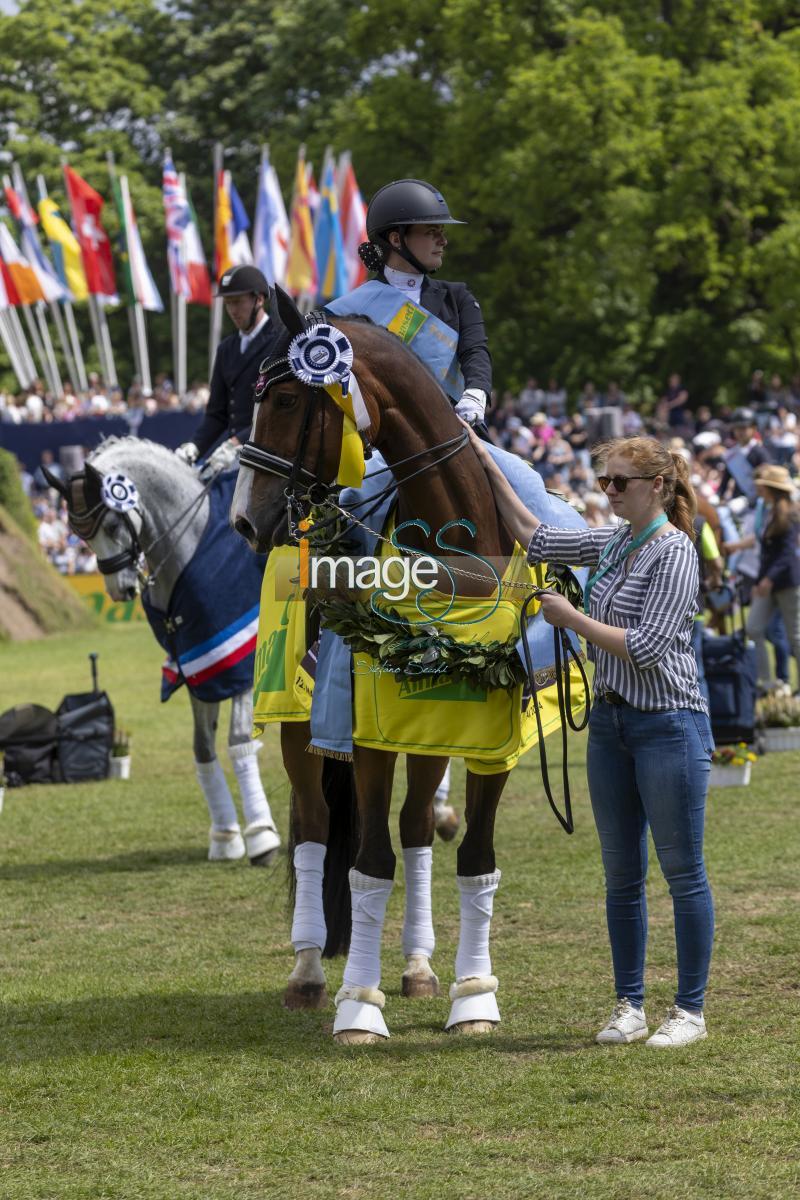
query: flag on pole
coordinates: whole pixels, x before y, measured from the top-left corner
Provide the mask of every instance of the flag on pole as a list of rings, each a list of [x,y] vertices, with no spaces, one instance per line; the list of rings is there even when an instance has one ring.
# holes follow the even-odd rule
[[[321,181],[320,206],[315,231],[315,249],[318,272],[318,300],[323,301],[337,298],[349,290],[336,187],[333,156],[329,151],[324,161]]]
[[[298,156],[294,192],[291,208],[291,229],[290,246],[286,274],[287,287],[296,296],[305,293],[317,294],[317,271],[312,221],[309,205],[308,179],[304,155],[304,148],[301,147]]]
[[[349,152],[345,152],[341,157],[339,171],[339,204],[345,257],[348,275],[348,290],[352,290],[364,283],[368,273],[358,254],[358,246],[368,240],[366,226],[366,217],[367,207],[363,200],[356,178]]]
[[[66,189],[71,205],[76,236],[80,246],[83,265],[89,294],[102,296],[108,302],[117,303],[116,283],[110,243],[101,220],[101,215],[104,204],[103,198],[69,166],[65,166]]]
[[[112,174],[112,186],[120,220],[120,237],[122,248],[121,254],[127,294],[129,303],[139,303],[145,311],[164,312],[163,303],[147,263],[131,199],[127,176]]]
[[[42,250],[35,227],[38,222],[38,218],[24,196],[6,182],[4,189],[8,207],[17,221],[20,233],[21,247],[29,264],[35,275],[46,301],[50,303],[69,298],[67,290],[61,281],[52,265],[45,256]]]
[[[215,239],[215,267],[217,280],[221,279],[222,275],[234,266],[252,264],[253,258],[247,233],[250,223],[241,200],[233,183],[230,171],[225,170],[218,173]]]
[[[265,151],[260,164],[253,247],[255,263],[262,271],[270,283],[284,285],[288,257],[290,230],[289,222],[276,171],[270,163],[268,155]]]
[[[49,198],[42,198],[37,206],[42,227],[49,241],[55,267],[62,284],[68,289],[71,299],[77,302],[88,299],[88,287],[83,268],[80,246],[72,230],[53,200]]]
[[[2,258],[6,288],[12,304],[31,304],[45,300],[45,295],[34,271],[30,264],[20,251],[6,225],[0,221],[0,258]]]
[[[173,293],[186,299],[187,303],[210,305],[211,301],[210,279],[194,212],[187,190],[170,157],[164,158],[162,184],[166,223],[168,258],[171,286]]]

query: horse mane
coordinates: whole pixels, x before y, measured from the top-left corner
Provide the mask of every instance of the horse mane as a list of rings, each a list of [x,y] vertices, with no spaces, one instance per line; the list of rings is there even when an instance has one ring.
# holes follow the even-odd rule
[[[99,445],[87,455],[86,460],[94,463],[96,459],[106,451],[115,447],[128,448],[138,448],[171,454],[173,453],[168,447],[148,439],[139,438],[133,435],[111,435],[103,438]]]

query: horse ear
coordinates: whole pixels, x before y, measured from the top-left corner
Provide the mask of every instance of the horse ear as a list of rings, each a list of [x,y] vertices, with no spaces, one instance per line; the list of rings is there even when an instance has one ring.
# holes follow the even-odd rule
[[[88,508],[92,508],[101,501],[102,494],[101,491],[103,479],[103,474],[87,459],[84,464],[84,477],[85,481],[84,494],[86,502]]]
[[[305,320],[291,296],[276,284],[275,291],[277,315],[280,321],[291,335],[302,332],[306,326]]]
[[[51,471],[44,465],[42,465],[42,473],[50,487],[56,490],[62,497],[67,498],[68,494],[68,488],[57,475]]]

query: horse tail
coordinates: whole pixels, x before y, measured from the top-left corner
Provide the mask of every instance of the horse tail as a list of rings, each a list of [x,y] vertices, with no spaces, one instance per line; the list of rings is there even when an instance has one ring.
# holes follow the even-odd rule
[[[346,953],[349,947],[352,915],[349,882],[349,870],[355,860],[359,836],[359,824],[352,763],[325,757],[323,765],[322,783],[324,796],[329,808],[329,832],[323,879],[323,909],[326,923],[327,939],[322,955],[327,958]],[[296,844],[295,822],[291,818],[287,859],[289,912],[293,911],[296,897],[296,878],[294,868],[294,851]],[[290,799],[290,813],[294,812],[295,794],[293,790]]]

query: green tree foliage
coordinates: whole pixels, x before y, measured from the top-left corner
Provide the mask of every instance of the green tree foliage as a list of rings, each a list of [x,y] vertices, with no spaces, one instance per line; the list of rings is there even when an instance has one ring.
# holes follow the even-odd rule
[[[469,281],[485,309],[500,387],[554,372],[574,389],[591,376],[601,388],[610,377],[641,399],[658,393],[669,370],[681,371],[697,399],[736,398],[753,368],[800,373],[797,273],[800,257],[800,5],[787,0],[592,0],[421,0],[404,8],[392,0],[243,0],[233,7],[218,0],[49,0],[25,0],[18,15],[0,19],[0,135],[31,177],[40,168],[54,179],[61,151],[105,194],[104,155],[109,148],[129,175],[148,255],[166,297],[160,158],[166,144],[189,177],[208,251],[211,247],[211,155],[219,139],[251,215],[259,147],[267,141],[287,192],[300,140],[318,165],[326,144],[351,148],[364,193],[405,174],[434,179],[468,225],[452,231],[446,274]],[[193,311],[191,372],[204,372],[205,313]],[[154,321],[156,366],[169,367],[168,323]],[[118,349],[128,341],[124,320],[111,318]]]

